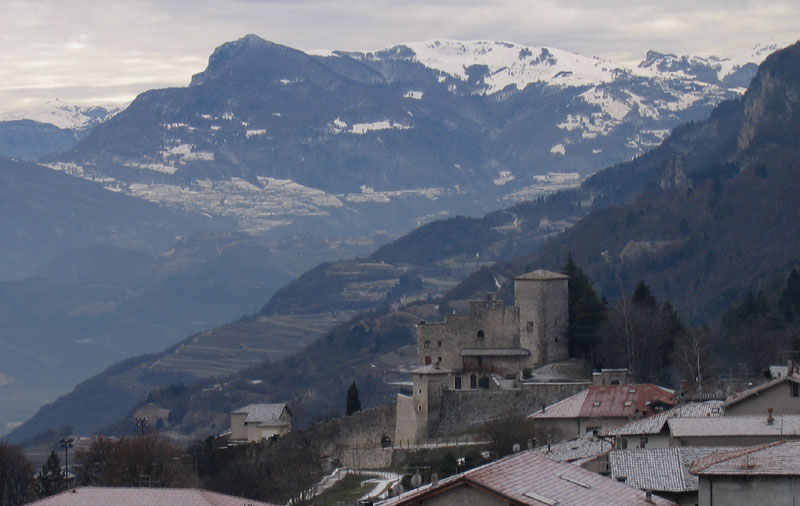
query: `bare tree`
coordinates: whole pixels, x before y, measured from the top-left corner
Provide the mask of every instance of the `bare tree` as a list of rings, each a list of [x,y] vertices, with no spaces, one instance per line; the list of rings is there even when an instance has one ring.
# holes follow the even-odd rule
[[[698,385],[703,383],[704,378],[708,378],[708,373],[711,367],[711,361],[712,357],[708,333],[705,329],[700,329],[696,328],[681,334],[676,341],[675,352],[675,362],[678,368],[684,372],[686,379],[690,378],[690,383]]]
[[[14,506],[24,504],[33,491],[34,479],[34,468],[20,447],[10,445],[4,441],[0,441],[0,506]]]
[[[183,459],[183,450],[175,442],[156,434],[139,437],[131,437],[114,440],[100,437],[86,450],[78,451],[76,457],[78,465],[78,482],[84,485],[115,486],[159,486],[163,487],[188,486],[194,483],[189,462]]]

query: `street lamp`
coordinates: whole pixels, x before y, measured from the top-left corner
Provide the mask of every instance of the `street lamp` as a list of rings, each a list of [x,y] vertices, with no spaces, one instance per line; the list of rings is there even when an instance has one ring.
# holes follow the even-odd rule
[[[74,438],[70,438],[66,439],[60,439],[59,443],[62,449],[63,448],[65,452],[65,468],[64,472],[65,488],[69,488],[68,465],[68,450],[73,447]]]
[[[140,431],[140,436],[143,437],[144,431],[145,426],[148,424],[149,419],[146,417],[141,418],[137,417],[135,417],[135,423],[140,427],[141,433]]]

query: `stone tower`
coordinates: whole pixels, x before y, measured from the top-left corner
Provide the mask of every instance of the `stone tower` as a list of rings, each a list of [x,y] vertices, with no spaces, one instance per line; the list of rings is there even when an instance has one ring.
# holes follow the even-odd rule
[[[531,363],[535,366],[568,359],[568,343],[565,334],[568,323],[568,276],[562,274],[544,270],[537,270],[514,278],[515,284],[515,304],[519,309],[520,331],[520,347],[531,351]]]

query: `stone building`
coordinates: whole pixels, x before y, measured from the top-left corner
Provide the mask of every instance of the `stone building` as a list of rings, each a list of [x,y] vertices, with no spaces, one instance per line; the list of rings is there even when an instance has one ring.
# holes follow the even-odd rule
[[[283,403],[271,404],[251,404],[231,412],[231,441],[245,441],[252,442],[267,439],[273,436],[279,436],[291,431],[291,422],[292,415],[287,405]]]
[[[540,269],[514,278],[515,306],[507,307],[491,293],[482,301],[471,301],[469,314],[446,315],[443,322],[430,323],[422,322],[417,326],[417,351],[418,367],[412,370],[413,392],[411,396],[399,394],[397,404],[397,424],[395,435],[396,441],[423,441],[428,438],[430,424],[439,420],[443,395],[447,391],[486,389],[506,389],[516,384],[524,370],[568,358],[568,344],[565,334],[568,321],[568,276]]]

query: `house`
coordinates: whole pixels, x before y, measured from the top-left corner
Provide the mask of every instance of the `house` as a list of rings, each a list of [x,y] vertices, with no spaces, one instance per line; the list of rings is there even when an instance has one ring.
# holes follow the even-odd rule
[[[730,506],[764,504],[800,504],[800,441],[778,441],[763,445],[711,455],[696,460],[690,471],[699,477],[699,487],[698,502],[699,506]]]
[[[786,415],[775,417],[768,413],[766,416],[733,416],[690,418],[669,418],[667,422],[670,435],[673,440],[672,446],[748,446],[767,443],[782,440],[800,440],[800,415]]]
[[[231,441],[259,441],[277,435],[282,435],[291,431],[291,419],[292,415],[288,407],[284,402],[275,404],[251,404],[231,412]]]
[[[725,403],[725,410],[728,415],[752,415],[766,413],[768,409],[772,409],[774,415],[795,414],[800,415],[800,375],[790,368],[788,373],[756,387],[746,390],[727,399]]]
[[[497,461],[421,487],[378,504],[382,506],[439,505],[537,506],[546,505],[572,506],[613,505],[671,505],[675,503],[571,464],[558,462],[539,455],[532,451],[524,451]]]
[[[650,384],[618,385],[594,385],[574,395],[534,413],[528,416],[528,420],[532,421],[534,434],[540,442],[554,442],[577,437],[586,432],[607,432],[632,420],[652,415],[674,406],[673,391],[665,388]]]
[[[698,476],[689,473],[694,460],[710,455],[739,448],[715,447],[684,447],[682,448],[633,448],[625,450],[613,450],[608,453],[607,466],[611,477],[632,487],[644,490],[651,490],[656,494],[682,505],[693,506],[698,503]]]
[[[630,422],[606,432],[604,435],[614,438],[616,448],[620,449],[635,448],[666,448],[677,445],[670,435],[667,421],[671,418],[677,418],[718,417],[724,414],[723,401],[708,401],[704,402],[694,402],[684,403],[663,412]]]
[[[44,499],[30,503],[37,506],[117,506],[168,505],[177,506],[275,506],[268,503],[208,491],[201,489],[98,487],[78,487]]]

